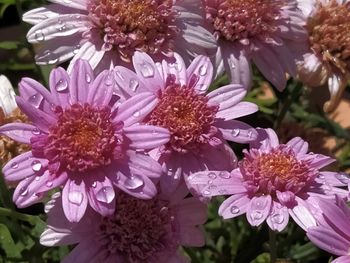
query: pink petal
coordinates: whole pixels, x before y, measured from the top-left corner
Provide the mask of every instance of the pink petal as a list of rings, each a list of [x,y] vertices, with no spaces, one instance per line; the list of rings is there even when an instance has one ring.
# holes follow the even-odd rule
[[[289,213],[290,215],[297,224],[306,231],[308,227],[316,226],[316,221],[309,208],[307,203],[303,200],[297,197],[296,198],[298,205],[297,205],[291,209],[289,209]]]
[[[35,135],[39,133],[41,133],[39,129],[32,125],[24,123],[10,123],[2,126],[0,126],[0,134],[7,136],[16,141],[22,143],[26,144],[30,144],[30,138]]]
[[[118,108],[118,112],[117,116],[112,120],[115,122],[123,122],[126,127],[139,122],[143,120],[156,106],[158,102],[157,97],[153,93],[147,92],[143,92],[136,95],[122,103]]]
[[[59,67],[60,68],[53,69],[50,74],[50,84],[51,94],[62,108],[66,108],[69,104],[69,87],[70,79],[67,73],[63,68]]]
[[[350,256],[348,255],[344,256],[342,256],[337,258],[330,263],[350,263]]]
[[[88,93],[87,96],[86,101],[92,105],[99,107],[101,107],[105,106],[109,104],[111,100],[114,88],[115,88],[114,81],[111,84],[112,72],[109,70],[105,70],[99,74],[88,89]],[[106,83],[109,84],[111,85],[106,85]]]
[[[70,179],[69,178],[63,189],[62,194],[63,209],[65,214],[67,218],[70,222],[79,222],[84,215],[88,204],[88,199],[85,186],[85,182],[82,180],[78,181]]]
[[[92,69],[88,62],[86,60],[78,59],[74,64],[73,69],[72,67],[71,77],[69,85],[70,95],[70,103],[73,104],[79,102],[83,104],[86,102],[88,92],[89,92],[90,87],[89,87],[91,82],[94,81],[94,77]]]
[[[258,135],[255,129],[249,125],[244,123],[240,121],[234,120],[222,121],[224,120],[218,120],[213,124],[222,132],[223,138],[227,140],[232,141],[239,143],[248,143],[253,141],[256,140],[256,139]]]
[[[128,166],[129,165],[131,173],[135,174],[142,175],[153,178],[158,178],[161,176],[162,172],[162,168],[160,164],[156,161],[150,157],[144,154],[135,153],[131,153],[127,155],[130,157]]]
[[[225,142],[221,143],[223,144],[217,146],[205,145],[202,150],[202,151],[207,153],[202,156],[201,157],[202,162],[207,166],[208,170],[217,170],[230,171],[237,167],[237,158],[231,147]]]
[[[233,218],[243,214],[247,212],[250,202],[250,198],[248,198],[247,194],[235,194],[237,195],[233,195],[227,199],[220,205],[218,213],[221,216],[225,219]]]
[[[276,194],[278,199],[281,204],[289,208],[293,207],[296,203],[295,198],[295,194],[293,192],[287,191],[282,192],[278,191],[276,191]]]
[[[305,154],[307,153],[309,144],[301,138],[300,137],[296,137],[287,142],[287,145],[291,147],[296,154]]]
[[[47,179],[47,181],[45,185],[42,185],[39,189],[38,187],[37,193],[43,193],[53,189],[64,185],[68,178],[68,176],[66,172],[62,172],[61,174],[50,174],[50,175]]]
[[[162,66],[165,77],[166,77],[171,74],[172,75],[174,75],[176,79],[176,82],[181,84],[182,85],[186,85],[187,83],[186,65],[180,55],[176,53],[174,53],[174,57],[175,61],[173,62],[168,62],[165,60],[162,61]]]
[[[104,249],[97,244],[96,243],[92,244],[90,239],[86,239],[88,240],[84,240],[77,245],[61,262],[62,263],[68,263],[89,262],[101,262],[100,253],[105,253]]]
[[[190,198],[186,198],[184,199],[175,206],[174,210],[176,214],[176,217],[181,226],[191,226],[200,225],[204,224],[207,220],[207,207],[204,203],[200,202],[197,198],[192,197]]]
[[[272,206],[271,213],[267,218],[267,223],[272,230],[280,232],[285,229],[289,221],[289,216],[288,209],[284,206],[278,203],[273,201]]]
[[[250,147],[253,148],[258,148],[256,149],[263,147],[263,149],[269,149],[277,147],[279,144],[279,140],[275,131],[269,128],[265,129],[261,128],[257,128],[256,131],[258,132],[258,136],[256,140],[256,141],[250,143]]]
[[[252,198],[248,207],[246,215],[247,217],[248,222],[253,226],[258,226],[265,221],[265,219],[271,214],[272,199],[270,195],[266,195],[264,196],[254,197]]]
[[[258,107],[256,104],[248,102],[241,102],[229,108],[223,110],[219,110],[216,115],[216,118],[221,118],[225,120],[230,120],[238,118],[244,116],[249,115],[258,111]]]
[[[169,141],[170,137],[170,133],[167,129],[151,125],[133,125],[123,129],[125,135],[130,141],[130,147],[137,149],[152,149],[156,147],[161,146],[165,144]]]
[[[72,8],[80,9],[81,10],[86,11],[87,9],[87,0],[70,0],[68,3],[68,1],[54,0],[49,0],[50,2],[55,3]]]
[[[192,62],[188,68],[186,72],[187,72],[188,86],[192,86],[199,94],[202,94],[206,92],[210,85],[212,80],[213,74],[213,67],[209,58],[205,56],[197,56]]]
[[[181,156],[175,153],[173,153],[164,162],[163,165],[164,169],[164,173],[162,177],[161,175],[160,182],[160,187],[162,191],[162,193],[166,195],[170,195],[176,191],[181,181],[183,180],[182,175],[182,160]]]
[[[205,240],[203,232],[199,228],[193,227],[181,226],[180,231],[180,237],[179,235],[180,240],[180,244],[184,246],[199,247],[204,246],[205,244]]]
[[[232,84],[214,90],[207,95],[208,99],[209,97],[208,104],[213,105],[219,105],[219,110],[224,110],[229,108],[235,105],[241,101],[245,96],[247,92],[245,88],[241,85],[237,84]]]

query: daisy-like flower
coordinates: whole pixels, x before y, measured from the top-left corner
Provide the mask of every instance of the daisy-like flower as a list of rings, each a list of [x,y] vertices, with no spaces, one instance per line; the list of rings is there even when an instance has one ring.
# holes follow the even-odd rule
[[[279,144],[277,136],[272,129],[258,129],[259,135],[258,140],[251,144],[250,150],[244,152],[244,158],[238,163],[238,167],[231,172],[210,171],[195,173],[189,177],[188,182],[199,194],[204,196],[233,195],[222,203],[219,209],[219,214],[226,219],[235,217],[245,213],[248,221],[253,226],[258,226],[266,220],[272,230],[282,231],[287,225],[290,216],[303,228],[317,224],[313,215],[314,207],[314,200],[316,196],[323,198],[334,198],[336,194],[346,198],[348,192],[336,186],[347,186],[341,174],[330,172],[320,171],[321,168],[333,162],[332,158],[319,154],[307,153],[309,144],[298,137],[294,138],[285,144]]]
[[[310,0],[299,0],[302,9],[307,19],[307,23],[306,27],[308,31],[310,49],[306,51],[303,56],[303,60],[299,65],[299,78],[308,85],[315,87],[327,84],[330,92],[330,100],[324,104],[324,110],[328,112],[333,111],[337,106],[347,85],[347,82],[350,78],[350,0],[326,0],[322,1]]]
[[[151,92],[158,97],[158,102],[145,120],[146,123],[163,127],[169,129],[171,136],[169,142],[151,152],[152,156],[162,164],[166,175],[162,176],[161,181],[162,190],[170,192],[175,190],[183,175],[187,176],[191,173],[205,169],[214,169],[221,170],[232,169],[235,165],[236,157],[225,140],[241,143],[246,143],[254,140],[257,135],[256,131],[250,126],[240,121],[233,119],[256,112],[258,108],[255,104],[247,102],[241,102],[247,92],[242,85],[236,84],[228,85],[206,94],[213,75],[213,67],[208,57],[197,56],[187,69],[183,61],[179,55],[175,54],[176,61],[172,64],[165,61],[160,64],[155,64],[151,57],[144,53],[137,52],[133,58],[133,62],[136,73],[121,67],[115,67],[115,76],[119,91],[119,95],[124,99],[135,96],[139,96],[138,93],[146,91]],[[129,82],[129,86],[124,84]]]
[[[280,90],[284,89],[286,82],[286,73],[290,73],[293,77],[296,73],[296,57],[289,47],[292,44],[306,42],[307,36],[304,26],[305,22],[301,13],[297,7],[296,0],[287,1],[283,0],[202,0],[205,16],[208,26],[213,33],[217,41],[219,48],[216,59],[219,68],[224,67],[226,71],[230,73],[233,83],[241,83],[248,89],[251,85],[251,63],[253,62],[261,72],[274,86]]]
[[[205,223],[207,216],[206,206],[195,198],[185,198],[187,190],[178,189],[170,198],[158,196],[151,200],[143,200],[135,198],[120,191],[116,191],[116,210],[114,214],[106,217],[89,210],[79,223],[68,222],[62,214],[62,199],[53,200],[47,204],[48,215],[47,228],[41,236],[40,243],[46,246],[52,246],[78,244],[63,260],[62,263],[78,262],[95,263],[105,262],[110,263],[114,262],[133,263],[139,262],[152,263],[186,263],[190,261],[178,251],[180,246],[200,247],[204,245],[205,241],[204,236],[199,226]]]
[[[152,198],[157,192],[154,184],[151,179],[159,177],[161,173],[161,166],[149,157],[136,153],[135,149],[151,149],[169,141],[169,132],[164,128],[136,124],[147,114],[147,107],[155,103],[157,99],[151,92],[140,94],[120,104],[115,99],[113,95],[114,84],[111,71],[106,70],[94,78],[91,66],[84,60],[78,60],[73,67],[71,75],[61,68],[55,69],[50,74],[50,93],[41,84],[32,79],[24,78],[19,85],[21,95],[15,99],[22,112],[27,115],[32,124],[16,123],[7,124],[0,127],[0,133],[20,142],[31,145],[31,151],[18,156],[7,163],[2,170],[7,181],[20,181],[14,193],[13,199],[18,207],[24,207],[39,201],[47,191],[60,186],[63,187],[62,196],[64,212],[70,221],[79,221],[84,214],[88,204],[95,210],[103,215],[112,214],[115,208],[115,193],[113,185],[126,192],[139,198]],[[139,114],[135,116],[134,112],[142,108],[145,114]]]
[[[200,25],[202,20],[200,16],[190,13],[193,4],[186,1],[164,0],[70,0],[66,1],[50,0],[53,4],[32,10],[24,14],[23,20],[34,25],[28,33],[27,38],[30,43],[38,43],[42,44],[36,57],[37,64],[57,64],[74,57],[73,62],[78,58],[87,59],[94,69],[99,65],[98,72],[112,65],[121,65],[122,62],[129,63],[135,51],[146,52],[156,59],[167,58],[172,58],[174,50],[186,56],[204,52],[204,50],[216,50],[215,40],[211,34]]]
[[[315,245],[328,252],[335,255],[341,256],[331,262],[334,263],[350,263],[350,257],[349,253],[350,247],[350,232],[349,228],[350,220],[350,210],[344,201],[339,199],[337,203],[338,205],[327,200],[319,200],[318,204],[322,212],[322,216],[318,221],[318,225],[311,227],[307,229],[307,236]]]

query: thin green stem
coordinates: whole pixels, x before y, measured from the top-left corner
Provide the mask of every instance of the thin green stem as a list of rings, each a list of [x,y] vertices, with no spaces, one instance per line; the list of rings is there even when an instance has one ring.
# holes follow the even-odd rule
[[[23,214],[6,208],[0,207],[0,216],[4,216],[23,221],[25,221],[33,225],[40,219],[36,216],[29,215],[27,214]]]
[[[275,263],[277,258],[277,254],[276,239],[276,235],[275,231],[274,231],[269,228],[269,240],[270,256],[270,263]]]

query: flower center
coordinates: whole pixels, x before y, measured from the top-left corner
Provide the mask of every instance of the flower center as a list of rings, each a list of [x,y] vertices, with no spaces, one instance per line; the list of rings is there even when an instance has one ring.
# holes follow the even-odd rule
[[[314,16],[308,19],[307,27],[310,35],[309,40],[313,51],[317,54],[322,55],[324,61],[328,62],[335,66],[344,73],[350,70],[350,4],[339,4],[334,0],[325,5],[319,4],[318,10]]]
[[[205,96],[197,94],[193,88],[172,84],[167,87],[160,96],[160,100],[158,104],[151,114],[149,122],[150,124],[160,126],[168,129],[171,134],[170,142],[167,144],[174,150],[180,152],[185,152],[189,150],[195,150],[198,148],[198,144],[207,142],[208,136],[204,136],[212,131],[210,129],[213,122],[219,106],[210,106],[207,104],[208,100]]]
[[[227,40],[232,41],[249,39],[259,35],[264,38],[268,37],[277,30],[276,26],[274,25],[274,21],[280,18],[280,8],[283,4],[284,1],[280,0],[220,0],[218,1],[204,0],[206,13],[206,16],[209,22],[212,23],[217,34]]]
[[[281,145],[279,148],[273,150],[269,153],[261,153],[254,149],[247,153],[245,157],[240,164],[240,168],[246,180],[249,181],[253,185],[258,186],[258,193],[275,195],[276,190],[282,191],[289,191],[296,193],[313,181],[318,172],[310,167],[307,161],[301,161],[296,158],[294,152],[286,146]]]
[[[117,253],[123,255],[125,262],[131,263],[150,262],[158,262],[157,257],[160,253],[170,252],[176,248],[176,242],[174,239],[174,218],[165,203],[157,199],[149,200],[144,200],[138,199],[119,191],[116,201],[116,211],[114,215],[103,219],[99,229],[99,233],[103,244],[111,254]]]
[[[63,110],[59,107],[55,108],[58,119],[56,126],[50,128],[46,141],[44,153],[48,160],[52,163],[59,162],[60,168],[64,167],[73,172],[81,172],[101,166],[109,164],[113,158],[118,139],[111,121],[111,113],[110,108],[106,107],[100,109],[94,108],[87,104],[83,105],[75,104],[70,108]]]
[[[115,48],[119,53],[122,59],[129,62],[135,50],[142,51],[151,54],[156,54],[171,55],[173,48],[173,40],[179,31],[174,24],[177,13],[172,9],[173,5],[173,0],[90,0],[88,7],[89,15],[95,24],[98,31],[104,42],[103,49],[108,50]]]

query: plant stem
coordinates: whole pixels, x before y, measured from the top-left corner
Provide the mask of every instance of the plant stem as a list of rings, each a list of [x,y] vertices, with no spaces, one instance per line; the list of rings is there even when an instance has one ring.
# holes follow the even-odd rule
[[[3,216],[9,217],[13,219],[17,219],[23,221],[25,221],[33,225],[38,221],[38,217],[36,216],[29,215],[27,214],[23,214],[6,208],[0,207],[0,215]]]
[[[269,228],[269,239],[270,255],[270,263],[275,263],[277,258],[277,254],[276,239],[276,235],[275,231],[274,231]]]

